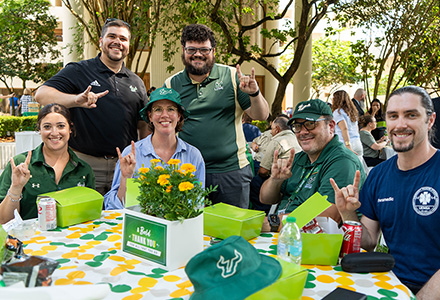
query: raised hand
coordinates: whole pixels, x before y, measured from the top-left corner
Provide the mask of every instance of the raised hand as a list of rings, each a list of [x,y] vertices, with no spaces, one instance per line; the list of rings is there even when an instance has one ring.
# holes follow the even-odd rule
[[[335,202],[336,206],[344,221],[352,219],[353,213],[362,205],[359,201],[359,194],[360,172],[358,169],[355,174],[354,180],[352,185],[349,185],[340,189],[332,177],[330,181],[335,193]]]
[[[123,157],[122,156],[119,148],[117,146],[116,150],[118,155],[121,173],[121,177],[126,178],[132,178],[135,171],[136,164],[135,155],[135,145],[134,141],[131,141],[131,152],[127,155]]]
[[[295,150],[292,148],[290,152],[289,159],[279,159],[278,156],[278,150],[275,150],[274,154],[274,158],[271,170],[271,179],[276,180],[283,180],[283,181],[291,177],[292,174],[291,171],[292,166],[295,155]]]
[[[89,85],[86,90],[82,93],[77,95],[77,97],[75,100],[76,105],[80,107],[89,108],[95,108],[97,107],[96,103],[98,99],[108,94],[109,90],[103,91],[105,92],[97,93],[91,92],[91,86]]]
[[[20,194],[23,188],[29,180],[30,178],[29,164],[31,159],[32,153],[32,151],[28,151],[27,158],[26,156],[25,162],[22,163],[16,166],[14,161],[12,157],[10,160],[11,166],[11,188],[17,192],[13,194]],[[13,192],[15,191],[10,191]]]
[[[237,63],[236,69],[237,67],[237,73],[240,83],[239,87],[241,91],[248,94],[252,94],[256,93],[259,89],[257,81],[255,79],[255,70],[253,67],[251,70],[251,76],[247,76],[242,74],[240,70],[240,67]]]

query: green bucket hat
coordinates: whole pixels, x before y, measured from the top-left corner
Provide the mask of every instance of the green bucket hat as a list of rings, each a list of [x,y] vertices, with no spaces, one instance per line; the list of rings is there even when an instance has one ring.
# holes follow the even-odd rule
[[[194,287],[194,291],[190,299],[192,300],[209,299],[218,299],[241,300],[272,284],[280,277],[282,270],[281,264],[274,258],[260,253],[248,242],[242,236],[231,236],[221,242],[212,246],[193,257],[185,267],[185,271]]]
[[[330,106],[325,102],[319,99],[312,99],[298,103],[292,116],[290,120],[288,121],[288,125],[292,124],[295,119],[303,119],[312,121],[316,121],[318,119],[323,115],[333,115]]]
[[[149,101],[145,107],[139,112],[141,116],[144,121],[149,122],[148,113],[149,108],[152,104],[153,103],[160,100],[169,100],[175,103],[183,112],[183,117],[186,119],[189,115],[190,114],[188,110],[184,107],[181,101],[180,95],[178,92],[171,88],[158,88],[152,92],[150,96]]]

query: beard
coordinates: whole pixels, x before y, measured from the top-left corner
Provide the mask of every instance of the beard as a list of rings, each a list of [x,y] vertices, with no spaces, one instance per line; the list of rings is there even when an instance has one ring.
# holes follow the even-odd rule
[[[406,144],[402,144],[394,143],[393,140],[393,132],[394,131],[390,132],[391,136],[391,140],[392,146],[394,151],[404,153],[402,152],[407,152],[413,149],[415,144],[414,142],[414,138],[410,143]]]
[[[215,61],[215,57],[207,56],[199,56],[197,57],[202,59],[205,63],[205,65],[201,67],[194,67],[191,63],[191,61],[195,59],[194,55],[187,58],[189,59],[185,59],[185,53],[182,53],[182,61],[187,70],[188,73],[194,75],[205,75],[209,73],[212,69],[214,65]]]

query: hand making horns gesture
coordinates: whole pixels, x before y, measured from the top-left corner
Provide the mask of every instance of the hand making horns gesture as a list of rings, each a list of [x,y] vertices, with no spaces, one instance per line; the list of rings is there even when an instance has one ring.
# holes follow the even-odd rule
[[[108,94],[109,90],[103,91],[105,92],[97,93],[91,92],[91,90],[92,86],[89,85],[86,90],[82,93],[77,95],[77,99],[76,97],[75,102],[79,107],[90,108],[95,108],[97,107],[96,103],[98,99]]]
[[[243,75],[240,70],[240,67],[237,63],[236,69],[237,67],[237,73],[240,83],[239,87],[241,91],[248,94],[252,94],[256,93],[259,89],[257,81],[255,79],[255,70],[253,67],[251,70],[251,76]]]
[[[295,150],[292,148],[290,151],[290,155],[288,159],[284,159],[278,158],[278,150],[274,150],[274,158],[271,170],[271,179],[280,180],[285,180],[291,177],[292,175],[291,170],[293,162],[295,155]]]
[[[136,165],[135,152],[135,145],[134,141],[131,141],[131,152],[125,156],[123,158],[122,156],[119,148],[117,146],[116,150],[118,155],[121,173],[121,177],[126,178],[132,178],[133,174],[134,174]]]
[[[336,206],[344,220],[351,214],[357,210],[361,205],[359,201],[359,187],[360,179],[361,175],[358,169],[355,174],[354,180],[352,185],[349,185],[340,189],[336,183],[333,178],[330,178],[330,182],[334,190],[335,194],[335,202]]]
[[[10,158],[11,168],[11,186],[14,187],[18,187],[22,190],[23,188],[29,180],[30,178],[29,164],[30,164],[32,153],[32,151],[28,151],[27,157],[26,158],[24,162],[16,166],[14,161],[13,158]]]

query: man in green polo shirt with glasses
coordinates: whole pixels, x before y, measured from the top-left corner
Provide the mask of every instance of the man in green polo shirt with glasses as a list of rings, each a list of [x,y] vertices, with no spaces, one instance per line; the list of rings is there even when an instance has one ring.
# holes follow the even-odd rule
[[[288,123],[295,134],[303,151],[297,154],[292,150],[289,160],[278,159],[278,153],[275,153],[270,177],[262,186],[260,193],[260,202],[267,204],[274,204],[279,203],[278,214],[287,214],[294,210],[316,192],[328,196],[327,200],[333,205],[320,215],[330,217],[339,223],[342,219],[335,205],[335,198],[333,189],[330,182],[330,178],[344,186],[353,182],[356,170],[360,170],[362,183],[365,179],[365,174],[360,160],[354,153],[346,148],[335,136],[335,122],[332,116],[332,112],[328,104],[318,99],[300,102],[296,107],[295,111]]]
[[[190,116],[185,121],[179,137],[200,150],[205,161],[206,167],[206,186],[218,186],[217,191],[210,194],[210,198],[213,203],[223,202],[244,208],[248,208],[249,202],[249,189],[252,176],[252,171],[245,154],[246,148],[246,143],[242,127],[242,116],[245,111],[252,119],[264,120],[268,117],[269,109],[266,101],[260,92],[258,85],[255,79],[255,72],[253,68],[249,77],[241,74],[239,66],[235,68],[215,63],[216,40],[212,31],[209,27],[201,24],[192,24],[185,27],[182,32],[181,42],[182,46],[182,60],[185,66],[184,70],[167,79],[164,85],[179,92],[183,104],[190,112]]]

